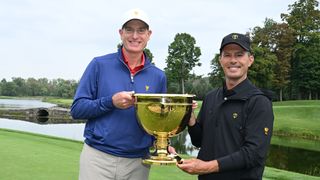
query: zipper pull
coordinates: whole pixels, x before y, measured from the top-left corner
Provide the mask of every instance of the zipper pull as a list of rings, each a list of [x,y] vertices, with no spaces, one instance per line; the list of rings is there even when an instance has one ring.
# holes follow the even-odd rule
[[[131,73],[131,83],[134,83],[133,75]]]

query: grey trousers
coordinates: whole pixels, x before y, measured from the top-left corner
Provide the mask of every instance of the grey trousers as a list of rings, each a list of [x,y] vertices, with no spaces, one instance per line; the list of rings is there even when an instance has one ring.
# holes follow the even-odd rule
[[[91,147],[84,143],[83,149],[80,156],[80,161],[79,180],[147,180],[149,175],[150,165],[142,164],[142,158],[124,158],[111,155],[95,149]]]

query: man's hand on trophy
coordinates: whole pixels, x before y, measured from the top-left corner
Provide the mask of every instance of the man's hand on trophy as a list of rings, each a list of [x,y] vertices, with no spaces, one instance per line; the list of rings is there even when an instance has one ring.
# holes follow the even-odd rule
[[[177,153],[174,147],[170,146],[169,145],[167,149],[170,155],[171,154],[177,154]]]
[[[189,159],[183,160],[183,163],[179,164],[176,166],[185,172],[186,172],[190,174],[206,174],[216,172],[220,171],[219,170],[218,160],[207,161],[203,161],[199,159],[193,158],[194,159]]]
[[[196,100],[193,100],[192,103],[192,109],[193,113],[194,111],[198,106],[198,104]]]
[[[117,93],[112,96],[112,101],[114,105],[114,106],[120,109],[126,109],[134,105],[134,96],[133,98],[134,91],[122,91]]]
[[[170,146],[168,146],[168,150],[169,154],[168,156],[173,158],[176,159],[177,164],[181,164],[183,161],[183,160],[177,153],[174,147]]]

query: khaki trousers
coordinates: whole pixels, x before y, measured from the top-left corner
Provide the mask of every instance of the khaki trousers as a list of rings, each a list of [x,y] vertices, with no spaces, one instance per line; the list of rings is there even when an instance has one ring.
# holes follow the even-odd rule
[[[80,163],[79,180],[147,180],[149,175],[150,165],[142,164],[142,158],[124,158],[111,155],[95,149],[84,143],[83,149],[81,153],[80,159]]]

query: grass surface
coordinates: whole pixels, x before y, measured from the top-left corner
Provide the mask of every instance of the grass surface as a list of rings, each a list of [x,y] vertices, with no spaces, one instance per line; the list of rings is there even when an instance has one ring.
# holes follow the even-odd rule
[[[56,97],[46,97],[42,99],[44,102],[48,102],[51,103],[56,104],[61,107],[68,108],[70,108],[73,101],[73,99],[56,98],[54,98]]]
[[[0,130],[0,180],[34,180],[38,179],[45,180],[59,180],[57,179],[66,180],[77,179],[78,173],[78,165],[79,157],[82,147],[82,143],[74,141],[58,139],[59,138],[48,138],[48,136],[40,136],[28,133],[21,133],[10,131],[6,131]]]
[[[300,137],[308,139],[313,139],[320,140],[320,100],[312,100],[308,101],[295,101],[275,102],[273,106],[275,118],[274,125],[274,134],[278,135],[296,137]]]
[[[46,136],[29,133],[0,129],[0,179],[3,180],[70,180],[76,180],[78,176],[79,158],[82,147],[83,144],[81,142]],[[177,180],[196,180],[197,176],[186,174],[174,166],[159,166],[153,165],[151,169],[149,180],[168,180],[172,179]],[[272,168],[266,168],[264,175],[265,179],[303,179],[307,180],[320,179],[319,177],[309,176],[285,171]]]

